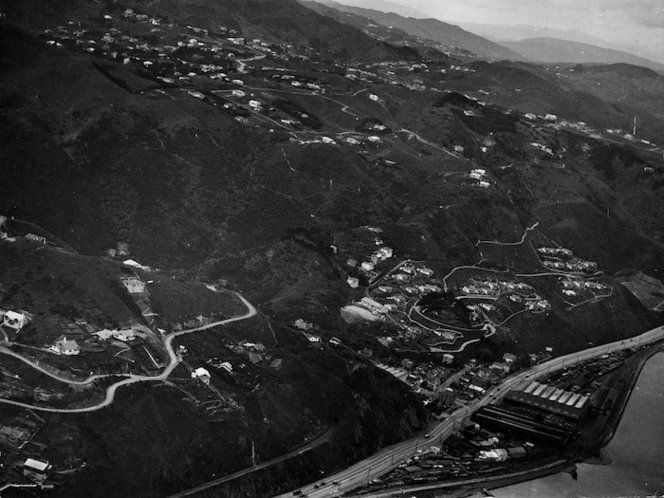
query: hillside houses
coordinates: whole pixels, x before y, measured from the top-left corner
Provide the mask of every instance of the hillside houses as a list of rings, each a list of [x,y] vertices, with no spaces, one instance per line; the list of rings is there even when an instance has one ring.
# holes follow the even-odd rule
[[[123,284],[130,294],[141,294],[145,292],[146,288],[146,284],[139,279],[138,277],[134,276],[129,276],[121,279]]]
[[[72,340],[68,339],[65,335],[62,335],[55,340],[55,342],[48,348],[53,352],[60,355],[71,356],[80,354],[80,347],[76,340]]]
[[[108,340],[112,338],[124,342],[129,342],[136,339],[136,334],[132,329],[114,330],[104,329],[93,334],[101,340]]]
[[[0,309],[0,315],[2,318],[2,326],[12,330],[16,333],[20,332],[22,328],[26,326],[30,320],[29,316],[25,313],[17,312],[10,310],[4,311]]]
[[[200,367],[191,372],[191,377],[195,379],[197,379],[204,383],[205,385],[209,385],[211,378],[209,371],[202,367]]]

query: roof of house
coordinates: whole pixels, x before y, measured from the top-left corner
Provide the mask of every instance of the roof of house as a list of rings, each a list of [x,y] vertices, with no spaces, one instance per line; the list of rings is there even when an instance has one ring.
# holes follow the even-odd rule
[[[4,316],[9,320],[17,320],[19,321],[25,319],[25,315],[21,313],[15,312],[10,310],[5,312]]]
[[[197,377],[205,376],[210,377],[210,375],[209,371],[202,367],[198,367],[194,372]]]
[[[40,471],[44,471],[48,469],[50,463],[30,458],[27,458],[24,464],[25,467],[29,467]]]

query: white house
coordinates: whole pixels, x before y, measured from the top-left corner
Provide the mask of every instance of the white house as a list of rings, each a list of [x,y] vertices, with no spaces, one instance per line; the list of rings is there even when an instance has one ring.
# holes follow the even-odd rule
[[[362,270],[366,271],[366,272],[374,270],[375,266],[373,263],[369,262],[363,262],[361,265]]]
[[[54,343],[49,349],[57,353],[58,354],[71,356],[74,355],[78,355],[80,352],[80,347],[76,341],[67,339],[67,337],[63,335],[59,336]]]
[[[306,337],[309,342],[314,344],[318,344],[322,341],[321,340],[320,336],[304,332],[305,337]]]
[[[352,288],[354,289],[358,287],[359,285],[359,279],[354,277],[348,277],[347,280],[348,285]]]
[[[149,267],[142,265],[136,261],[132,259],[128,259],[124,261],[123,262],[124,265],[140,269],[145,271],[149,271],[150,269]]]
[[[195,370],[191,372],[191,377],[197,379],[201,380],[204,384],[208,385],[210,383],[211,377],[209,371],[202,367],[200,367]]]
[[[95,335],[101,340],[107,340],[112,337],[115,331],[112,331],[108,329],[104,329],[96,332],[92,334]]]
[[[30,233],[29,233],[24,237],[27,239],[44,244],[48,243],[46,237],[40,236]]]
[[[123,277],[122,282],[129,292],[131,294],[140,294],[145,292],[145,283],[138,278],[134,276],[128,277]]]
[[[23,465],[23,475],[28,478],[34,481],[39,483],[43,483],[46,479],[49,471],[52,467],[48,461],[42,461],[30,458],[27,458]]]
[[[133,340],[136,338],[134,331],[131,329],[125,329],[121,330],[116,330],[112,333],[114,338],[121,341],[126,342]]]
[[[2,325],[12,329],[18,332],[28,323],[29,319],[25,314],[16,312],[9,310],[4,313]]]

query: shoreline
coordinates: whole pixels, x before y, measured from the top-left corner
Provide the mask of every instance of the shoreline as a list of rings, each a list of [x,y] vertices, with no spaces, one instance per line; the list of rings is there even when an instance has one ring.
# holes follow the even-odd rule
[[[638,352],[642,356],[635,360],[633,364],[625,363],[617,371],[621,369],[629,369],[625,382],[628,388],[620,391],[618,401],[609,414],[601,432],[594,435],[589,445],[584,447],[584,451],[574,448],[565,453],[542,460],[531,469],[517,470],[505,476],[496,475],[483,478],[476,477],[466,480],[467,484],[461,483],[440,482],[427,485],[414,486],[359,495],[355,494],[350,496],[384,497],[399,496],[410,493],[426,491],[435,492],[437,497],[442,496],[460,498],[472,496],[483,489],[495,489],[502,488],[564,472],[569,472],[574,479],[577,464],[583,463],[591,465],[610,465],[612,459],[606,448],[614,436],[645,364],[654,356],[659,353],[664,353],[664,342],[658,341],[650,346],[646,352]],[[472,482],[481,478],[481,482]],[[574,443],[579,444],[579,438]],[[453,486],[455,489],[445,489]]]
[[[629,389],[621,393],[619,405],[612,410],[609,419],[607,426],[609,430],[598,436],[599,440],[582,455],[565,458],[566,462],[566,468],[573,466],[575,469],[577,464],[583,463],[591,465],[609,465],[612,461],[611,457],[606,448],[613,438],[619,425],[645,364],[654,356],[659,353],[664,353],[664,343],[659,342],[652,345],[647,353],[640,358],[631,373],[629,381]],[[501,485],[488,487],[488,489],[495,489],[509,486],[559,473],[566,469],[560,469],[556,470],[552,468],[544,472],[536,472],[526,478],[506,478],[506,483]],[[477,488],[471,492],[477,492]]]

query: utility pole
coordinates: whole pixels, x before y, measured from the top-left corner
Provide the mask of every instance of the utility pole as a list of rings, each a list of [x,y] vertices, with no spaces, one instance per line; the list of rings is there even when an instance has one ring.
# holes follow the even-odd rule
[[[635,137],[636,137],[637,131],[637,117],[635,114],[633,122],[633,131],[632,135]]]

